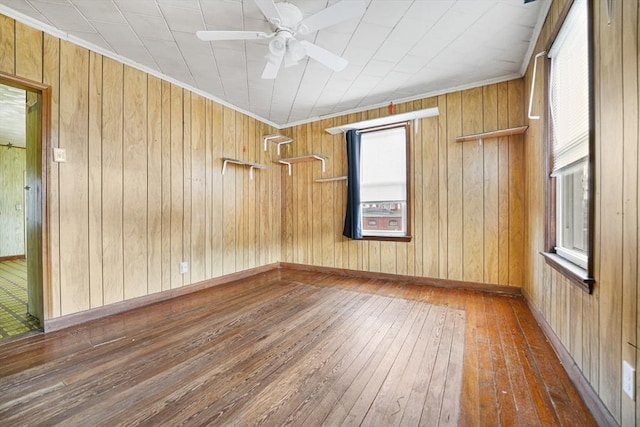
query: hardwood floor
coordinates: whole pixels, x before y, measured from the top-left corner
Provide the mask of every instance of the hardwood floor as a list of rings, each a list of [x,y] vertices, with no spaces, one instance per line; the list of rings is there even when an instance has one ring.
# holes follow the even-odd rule
[[[263,425],[505,425],[596,425],[521,298],[412,285],[399,282],[359,279],[282,269],[61,331],[0,345],[0,425]]]

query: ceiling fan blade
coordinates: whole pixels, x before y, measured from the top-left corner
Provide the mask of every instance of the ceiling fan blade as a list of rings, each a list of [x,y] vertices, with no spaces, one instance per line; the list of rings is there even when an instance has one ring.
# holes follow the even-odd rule
[[[309,42],[304,40],[299,42],[304,48],[308,56],[324,65],[329,68],[335,71],[341,71],[348,65],[348,61],[343,58],[328,51],[327,50]]]
[[[273,0],[254,0],[256,4],[268,21],[272,23],[277,25],[282,22],[282,18],[279,11],[276,6]]]
[[[363,15],[366,9],[364,0],[344,0],[303,20],[300,24],[298,31],[304,34],[313,32],[336,24],[343,21]]]
[[[207,41],[237,40],[244,40],[265,39],[270,37],[271,35],[263,32],[255,31],[197,31],[196,35],[200,40]]]
[[[275,79],[279,71],[283,58],[283,56],[278,56],[271,54],[267,54],[266,58],[267,62],[261,77],[263,79]]]

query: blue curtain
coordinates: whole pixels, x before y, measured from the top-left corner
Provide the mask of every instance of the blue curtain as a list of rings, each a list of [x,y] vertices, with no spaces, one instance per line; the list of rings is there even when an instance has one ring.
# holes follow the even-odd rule
[[[361,135],[357,130],[350,130],[345,133],[348,168],[348,173],[347,202],[344,226],[343,236],[353,239],[362,239],[362,224],[360,212],[361,208],[360,199],[360,182],[359,184],[360,169]]]

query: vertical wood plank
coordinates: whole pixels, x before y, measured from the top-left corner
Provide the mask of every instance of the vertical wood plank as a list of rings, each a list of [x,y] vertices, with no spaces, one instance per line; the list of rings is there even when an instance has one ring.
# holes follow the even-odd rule
[[[621,419],[621,405],[622,313],[624,294],[622,271],[623,252],[620,242],[624,242],[622,214],[623,180],[624,151],[623,116],[622,57],[619,50],[609,48],[620,44],[622,15],[622,8],[612,8],[611,25],[607,24],[607,14],[602,8],[599,26],[600,65],[599,69],[600,77],[598,90],[601,103],[600,118],[600,142],[603,146],[599,157],[602,170],[599,187],[606,190],[601,191],[601,201],[600,218],[602,226],[600,237],[600,278],[606,280],[607,286],[600,286],[600,388],[599,392],[604,402],[619,423]],[[603,1],[601,8],[607,7]]]
[[[142,296],[147,294],[147,259],[148,253],[147,230],[147,155],[147,74],[125,65],[123,79],[124,88],[123,117],[123,242],[124,268],[124,298],[128,299]]]
[[[123,80],[124,68],[122,64],[107,58],[103,58],[103,66],[102,145],[102,201],[103,265],[110,267],[103,269],[103,300],[105,305],[121,301],[124,297],[124,280],[123,275],[124,265],[123,232]]]
[[[191,278],[192,271],[191,242],[191,216],[192,174],[192,149],[191,130],[193,125],[191,111],[191,105],[192,93],[188,91],[183,91],[183,152],[182,165],[183,169],[182,194],[182,231],[183,235],[182,244],[182,261],[187,262],[187,269],[186,273],[182,274],[182,286],[187,285],[192,283]]]
[[[191,206],[191,269],[191,282],[196,283],[202,281],[206,278],[206,221],[209,211],[206,207],[206,166],[207,156],[205,140],[205,129],[206,123],[204,98],[193,94],[191,101],[192,124],[191,131]]]
[[[148,294],[162,291],[162,156],[162,81],[154,76],[148,76],[147,81],[147,131],[148,139],[147,162],[147,230],[148,252],[147,256],[148,272]]]
[[[524,243],[524,185],[523,178],[524,174],[523,141],[523,135],[515,135],[510,137],[509,162],[509,237],[509,285],[522,286]],[[524,123],[523,96],[523,79],[508,81],[509,97],[509,126],[519,126]]]
[[[498,142],[496,138],[492,138],[483,140],[484,169],[483,173],[484,177],[484,251],[483,282],[490,283],[498,283],[499,215],[499,183]],[[496,84],[483,87],[483,101],[484,131],[498,130],[498,94]]]
[[[212,143],[212,159],[213,163],[212,180],[212,232],[211,236],[212,248],[212,276],[216,277],[223,274],[223,261],[224,249],[223,245],[224,237],[224,227],[223,216],[224,212],[223,195],[223,176],[221,175],[222,165],[220,159],[223,155],[223,109],[222,105],[215,103],[207,103],[210,105],[211,127],[211,132],[208,136]]]
[[[0,71],[10,74],[15,74],[15,56],[16,52],[15,47],[15,29],[16,23],[13,19],[3,15],[0,15]]]
[[[638,145],[639,141],[639,107],[638,100],[640,79],[638,61],[640,54],[640,34],[638,30],[639,2],[621,3],[622,15],[619,33],[621,48],[621,67],[623,95],[623,164],[623,180],[622,198],[623,202],[622,263],[623,298],[622,315],[622,359],[627,361],[637,369],[638,322],[638,231],[639,227],[638,216],[638,170],[640,166]],[[622,405],[622,425],[636,425],[640,417],[638,413],[639,403],[623,396]]]
[[[510,166],[509,161],[509,137],[500,137],[498,140],[498,283],[506,286],[509,282],[509,176],[509,170]],[[498,83],[498,117],[498,128],[503,129],[509,127],[509,101],[508,82]]]
[[[483,200],[483,147],[479,145],[482,141],[462,143],[462,222],[462,249],[463,259],[462,276],[463,280],[479,282],[483,281],[484,259],[484,242],[483,235],[484,223]],[[468,90],[462,91],[462,134],[464,135],[482,132],[483,122],[482,87]]]
[[[171,84],[170,146],[170,189],[170,251],[171,255],[170,262],[170,287],[174,289],[183,286],[183,277],[180,272],[180,264],[184,258],[183,232],[184,222],[184,138],[183,130],[184,126],[184,98],[183,89]]]
[[[68,160],[60,170],[60,267],[61,289],[61,315],[87,310],[90,306],[89,288],[88,193],[88,122],[89,52],[68,42],[62,42],[60,54],[60,79],[61,83],[60,114],[60,146],[66,150]]]
[[[222,212],[223,216],[223,274],[231,273],[236,271],[236,214],[235,184],[236,182],[236,168],[228,168],[223,178],[222,182],[223,200],[223,208]],[[225,153],[235,153],[235,136],[236,126],[235,111],[225,107],[223,109],[224,118],[223,116],[223,142],[224,140],[223,151],[227,157],[230,155]]]
[[[448,229],[447,279],[461,280],[463,276],[463,253],[464,237],[462,233],[463,227],[463,182],[462,175],[463,171],[462,144],[455,142],[455,138],[462,134],[462,99],[460,91],[447,95],[447,130],[446,134],[447,156],[448,207],[447,211],[448,217],[447,221]]]
[[[16,21],[15,28],[15,74],[38,82],[42,82],[42,69],[43,33],[40,31]]]
[[[438,231],[439,253],[438,278],[444,278],[448,277],[448,257],[449,253],[448,242],[448,210],[449,206],[448,195],[448,146],[447,127],[448,111],[446,95],[440,95],[438,99],[439,116],[438,119],[438,162],[439,166],[438,171]]]
[[[162,107],[161,114],[162,118],[161,131],[161,137],[162,179],[161,183],[162,191],[161,222],[162,226],[161,239],[162,281],[161,290],[166,290],[171,289],[171,277],[172,272],[171,265],[171,236],[172,232],[171,223],[172,202],[171,193],[171,119],[172,115],[171,84],[163,80],[161,87],[162,93],[161,97]]]
[[[102,227],[102,101],[103,82],[102,56],[90,51],[89,96],[89,138],[88,142],[89,200],[89,246],[90,306],[95,308],[103,305],[103,256]]]
[[[48,198],[49,214],[50,274],[50,289],[44,288],[44,301],[45,319],[61,316],[60,273],[60,253],[59,249],[60,233],[59,188],[59,163],[54,163],[49,166]],[[59,114],[60,78],[60,65],[59,60],[60,40],[52,36],[44,34],[43,71],[43,83],[50,85],[51,100],[50,147],[59,147],[59,140],[60,118]],[[0,22],[4,22],[6,18],[0,14]],[[0,50],[5,42],[0,40]],[[0,53],[0,63],[4,57]]]

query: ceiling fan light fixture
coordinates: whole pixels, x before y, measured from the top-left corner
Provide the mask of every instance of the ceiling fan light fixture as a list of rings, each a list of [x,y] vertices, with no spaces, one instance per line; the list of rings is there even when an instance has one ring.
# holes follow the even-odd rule
[[[288,41],[287,49],[287,53],[291,55],[292,59],[297,62],[303,59],[307,54],[305,49],[299,41],[293,38]]]
[[[286,50],[286,39],[282,34],[278,34],[277,36],[272,39],[269,43],[269,50],[272,55],[281,57],[285,54]]]

